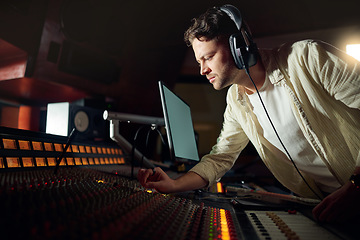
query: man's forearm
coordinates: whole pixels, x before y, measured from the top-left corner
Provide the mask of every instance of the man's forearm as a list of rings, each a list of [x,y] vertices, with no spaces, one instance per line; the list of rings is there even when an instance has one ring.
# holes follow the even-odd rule
[[[207,186],[208,184],[208,182],[206,180],[196,173],[192,172],[187,172],[186,174],[180,177],[175,180],[175,184],[176,192],[180,192],[194,190],[202,188]]]

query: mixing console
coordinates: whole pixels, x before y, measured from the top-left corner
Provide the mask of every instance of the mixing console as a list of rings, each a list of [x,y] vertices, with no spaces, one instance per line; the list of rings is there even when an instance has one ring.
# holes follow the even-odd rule
[[[137,181],[131,178],[134,169],[126,162],[127,157],[118,146],[107,143],[71,142],[70,147],[65,151],[67,138],[58,136],[8,129],[0,127],[0,239],[87,239],[91,240],[114,239],[207,239],[248,239],[338,239],[339,234],[333,234],[310,219],[298,213],[290,215],[272,211],[251,211],[256,207],[274,208],[265,201],[273,203],[283,199],[292,204],[311,205],[318,202],[288,196],[240,189],[229,186],[225,190],[220,183],[213,187],[211,191],[199,191],[174,195],[164,194],[142,188]],[[356,223],[345,227],[346,237],[340,239],[355,239],[357,227],[360,223]],[[60,155],[64,156],[58,168],[56,166]],[[280,202],[281,209],[288,206]]]
[[[136,180],[130,180],[132,168],[125,163],[126,156],[118,146],[110,143],[79,142],[75,140],[66,148],[68,138],[59,136],[0,127],[0,239],[164,239],[239,239],[239,229],[234,210],[228,204],[226,208],[206,205],[202,202],[172,195],[166,195],[143,189]],[[58,169],[55,164],[61,160]]]
[[[61,169],[56,176],[49,170],[38,170],[15,172],[8,172],[0,174],[0,209],[1,215],[0,230],[1,236],[13,239],[140,239],[238,239],[238,234],[236,218],[231,210],[215,207],[207,206],[203,203],[188,199],[154,192],[143,189],[138,185],[137,181],[115,175],[96,171],[89,167]]]

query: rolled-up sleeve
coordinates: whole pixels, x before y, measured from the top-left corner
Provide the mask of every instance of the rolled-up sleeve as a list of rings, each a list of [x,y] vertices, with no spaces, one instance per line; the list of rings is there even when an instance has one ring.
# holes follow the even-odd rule
[[[213,147],[210,153],[204,156],[198,164],[193,167],[190,171],[195,172],[209,182],[209,186],[220,180],[220,179],[234,164],[240,153],[245,147],[248,144],[249,140],[240,125],[234,117],[234,110],[228,95],[227,98],[227,106],[224,115],[224,120],[222,129],[216,143]]]

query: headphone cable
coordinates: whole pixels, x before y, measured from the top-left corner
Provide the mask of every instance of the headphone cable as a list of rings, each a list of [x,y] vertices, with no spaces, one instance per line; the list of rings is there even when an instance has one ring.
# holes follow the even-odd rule
[[[258,96],[260,100],[262,106],[271,125],[280,143],[284,150],[285,150],[286,154],[292,163],[296,170],[303,180],[308,187],[316,196],[319,200],[323,200],[322,199],[313,189],[309,184],[301,173],[296,164],[292,158],[284,144],[281,139],[270,117],[263,101],[261,97],[257,87],[250,74],[249,69],[250,68],[245,67],[245,71],[255,88]]]

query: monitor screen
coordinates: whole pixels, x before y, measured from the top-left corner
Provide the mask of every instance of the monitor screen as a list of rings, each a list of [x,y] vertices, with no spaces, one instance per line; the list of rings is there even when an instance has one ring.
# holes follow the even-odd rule
[[[163,82],[159,81],[159,85],[162,105],[164,116],[167,136],[169,143],[170,152],[172,157],[177,161],[189,161],[187,160],[199,161],[199,157],[198,152],[193,125],[190,108],[188,104],[183,101],[182,99],[172,92],[169,88],[165,86]]]

